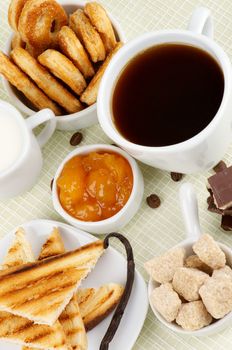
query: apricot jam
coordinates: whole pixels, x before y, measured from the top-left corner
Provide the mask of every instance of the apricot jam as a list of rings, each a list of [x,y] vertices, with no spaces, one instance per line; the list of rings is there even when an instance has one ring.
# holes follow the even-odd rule
[[[83,221],[100,221],[111,217],[121,210],[127,202],[131,194],[133,185],[133,175],[131,167],[127,160],[122,156],[115,153],[94,152],[81,156],[75,156],[66,163],[57,181],[57,186],[59,199],[62,206],[65,211],[72,216]]]

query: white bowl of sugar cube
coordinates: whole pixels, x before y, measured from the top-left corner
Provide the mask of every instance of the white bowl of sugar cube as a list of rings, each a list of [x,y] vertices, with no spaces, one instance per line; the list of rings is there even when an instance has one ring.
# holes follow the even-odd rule
[[[150,276],[148,287],[148,293],[150,305],[155,315],[159,321],[171,330],[178,333],[197,336],[203,336],[215,333],[221,330],[232,323],[232,250],[224,244],[217,242],[208,234],[202,234],[199,223],[198,209],[196,196],[191,185],[185,182],[180,189],[180,199],[187,235],[187,239],[183,241],[163,254],[155,257],[145,263],[145,268]]]

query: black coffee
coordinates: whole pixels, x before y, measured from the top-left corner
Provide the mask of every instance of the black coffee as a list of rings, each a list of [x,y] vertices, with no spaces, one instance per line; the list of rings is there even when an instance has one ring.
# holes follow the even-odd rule
[[[180,143],[196,135],[208,125],[218,110],[222,100],[224,89],[224,78],[221,68],[214,58],[204,51],[190,45],[174,44],[166,44],[153,47],[134,57],[122,72],[117,83],[113,94],[112,103],[114,121],[118,130],[125,138],[134,143],[149,146],[165,146]]]

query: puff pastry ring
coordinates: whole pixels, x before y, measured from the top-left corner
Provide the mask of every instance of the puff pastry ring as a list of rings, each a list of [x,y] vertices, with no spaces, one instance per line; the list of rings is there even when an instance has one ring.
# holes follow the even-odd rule
[[[19,20],[18,26],[18,30],[21,36],[23,41],[35,48],[41,48],[45,49],[52,46],[56,46],[57,36],[59,31],[62,27],[68,23],[67,15],[63,8],[56,1],[52,0],[28,0],[25,4],[22,10]]]

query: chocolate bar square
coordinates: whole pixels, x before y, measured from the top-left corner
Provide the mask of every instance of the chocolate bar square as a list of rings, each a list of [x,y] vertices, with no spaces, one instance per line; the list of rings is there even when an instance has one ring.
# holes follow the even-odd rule
[[[212,190],[213,194],[214,202],[215,204],[218,208],[223,210],[231,207],[232,205],[232,166],[230,166],[230,167],[212,176],[208,179],[209,188]]]
[[[225,216],[222,216],[221,223],[221,227],[226,231],[232,231],[232,216],[227,215],[223,215]]]
[[[208,199],[208,210],[211,212],[216,213],[221,215],[223,214],[223,210],[220,209],[215,206],[217,205],[215,205],[213,196],[210,196]]]
[[[213,170],[217,173],[222,171],[226,169],[227,167],[226,163],[224,161],[220,161],[214,168],[213,166]]]
[[[208,210],[211,212],[216,213],[221,215],[225,215],[232,216],[232,207],[229,208],[224,210],[217,208],[214,202],[214,200],[213,195],[210,195],[207,199],[208,206]]]
[[[223,210],[223,211],[222,215],[231,216],[232,216],[232,209],[230,206],[230,208]]]

